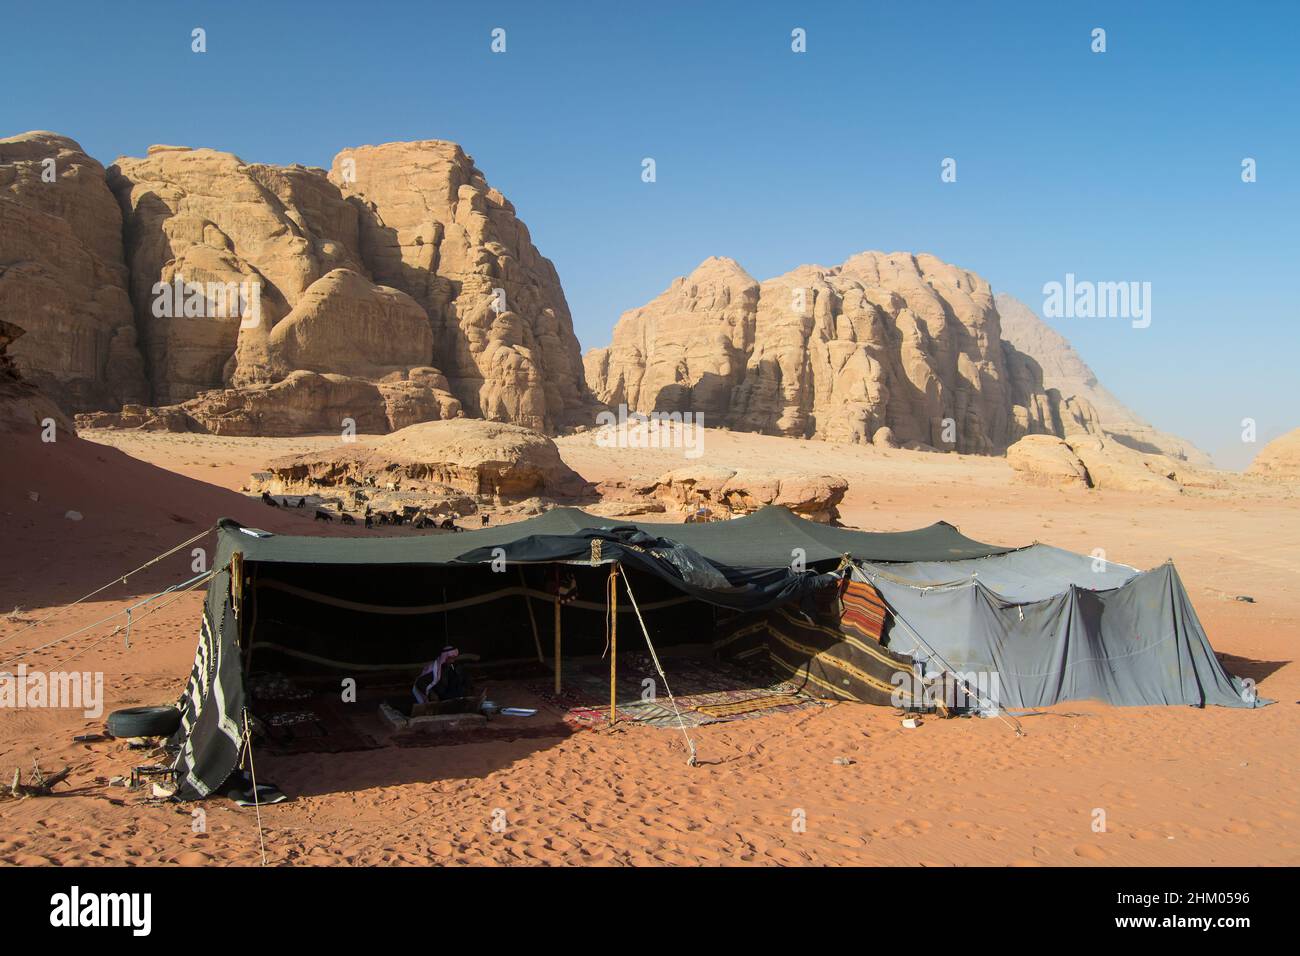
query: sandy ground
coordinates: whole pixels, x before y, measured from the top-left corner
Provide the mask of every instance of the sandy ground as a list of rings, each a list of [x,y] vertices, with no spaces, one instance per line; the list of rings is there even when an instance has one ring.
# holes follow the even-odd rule
[[[1300,864],[1300,782],[1297,778],[1300,614],[1300,499],[1295,488],[1252,484],[1170,500],[1110,492],[1067,492],[1019,486],[1002,460],[892,452],[709,432],[707,463],[835,472],[853,481],[843,512],[847,525],[890,531],[948,519],[974,538],[1011,545],[1037,540],[1143,567],[1173,557],[1214,645],[1234,672],[1257,679],[1261,694],[1279,702],[1257,711],[1067,705],[1023,720],[1027,736],[1016,738],[1000,720],[935,720],[906,731],[889,709],[852,705],[697,728],[701,767],[689,768],[678,732],[637,727],[439,747],[257,759],[258,778],[273,780],[297,799],[261,811],[266,857],[270,863],[674,863],[1010,865]],[[0,608],[24,610],[0,623],[0,661],[94,621],[190,573],[189,550],[40,626],[25,625],[228,514],[273,530],[343,534],[233,493],[267,458],[337,439],[244,440],[118,433],[98,444],[67,440],[58,450],[5,440],[7,462],[0,476]],[[0,709],[0,769],[72,766],[71,779],[57,797],[0,801],[0,863],[258,863],[262,854],[255,814],[221,799],[201,804],[207,832],[196,834],[192,806],[154,804],[107,781],[146,760],[120,742],[77,744],[71,736],[103,727],[74,711]],[[26,657],[30,667],[103,670],[108,708],[174,700],[193,657],[200,595],[192,593],[133,625],[130,648],[107,625]],[[559,441],[567,462],[591,480],[658,473],[683,463],[680,450],[599,450],[587,435]],[[1093,832],[1096,809],[1106,811],[1107,832]]]

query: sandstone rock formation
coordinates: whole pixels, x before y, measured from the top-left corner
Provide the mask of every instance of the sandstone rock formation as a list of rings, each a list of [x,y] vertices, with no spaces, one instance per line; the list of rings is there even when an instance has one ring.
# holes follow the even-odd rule
[[[397,495],[423,507],[451,502],[457,513],[468,513],[475,508],[459,500],[466,496],[486,502],[516,502],[538,497],[576,501],[589,491],[585,481],[564,464],[553,441],[540,433],[517,425],[467,419],[419,423],[364,444],[341,443],[337,451],[290,456],[270,462],[265,472],[255,477],[251,490],[282,494],[311,494],[325,497],[356,492],[367,498]]]
[[[203,432],[234,437],[281,437],[317,433],[381,434],[417,423],[460,416],[460,403],[448,392],[446,380],[435,368],[415,368],[403,373],[394,373],[377,382],[359,378],[300,370],[292,372],[280,381],[228,389],[209,390],[184,403],[158,407],[127,405],[118,413],[99,412],[77,415],[78,427]]]
[[[866,252],[834,267],[806,266],[760,283],[731,259],[710,258],[646,306],[623,314],[608,348],[591,350],[584,359],[588,382],[599,401],[640,411],[693,411],[703,413],[705,424],[766,433],[863,443],[925,447],[969,453],[999,453],[1026,434],[1059,432],[1060,395],[1045,389],[1036,363],[1004,344],[991,290],[982,278],[926,255]]]
[[[571,319],[553,264],[540,255],[512,207],[457,145],[436,140],[360,147],[339,153],[332,170],[247,163],[229,152],[173,146],[152,146],[144,157],[121,157],[106,173],[72,141],[45,132],[0,141],[0,311],[30,332],[14,351],[18,364],[71,411],[112,413],[86,416],[88,424],[118,426],[135,420],[170,427],[216,418],[236,429],[339,428],[338,415],[391,428],[434,417],[463,414],[520,423],[552,433],[593,413]],[[300,402],[309,391],[325,399],[326,410],[313,418],[295,403],[276,411],[275,401]],[[54,157],[59,176],[49,185],[40,179],[45,157]]]
[[[1246,470],[1246,474],[1273,480],[1292,482],[1300,482],[1300,428],[1291,431],[1275,439],[1264,447]]]
[[[247,164],[232,154],[206,149],[153,146],[144,158],[119,158],[108,173],[124,211],[132,295],[156,402],[167,404],[185,401],[205,389],[272,382],[287,370],[268,352],[272,329],[302,301],[313,284],[337,269],[360,270],[355,213],[321,171],[299,167],[279,168]],[[350,283],[342,297],[335,282],[331,288],[316,290],[306,307],[319,312],[322,301],[344,302],[334,334],[343,339],[365,293]],[[171,294],[179,278],[183,294]],[[415,364],[430,364],[427,355]],[[369,311],[383,311],[378,302]],[[368,292],[383,297],[372,285]]]
[[[104,169],[71,139],[40,130],[0,140],[0,316],[27,332],[12,348],[12,359],[28,381],[70,411],[110,408],[146,399],[148,393],[128,295],[120,210],[107,185]]]
[[[671,471],[659,477],[645,492],[648,497],[676,504],[680,510],[692,510],[703,507],[726,515],[751,512],[769,504],[782,505],[806,518],[822,523],[835,523],[839,517],[838,507],[849,487],[848,481],[841,476],[808,474],[771,474],[742,469],[690,466]]]
[[[1153,428],[1126,406],[1099,382],[1093,370],[1084,362],[1065,337],[1045,322],[1028,306],[1006,293],[997,293],[994,300],[1001,319],[1002,337],[1013,347],[1036,362],[1041,370],[1043,387],[1058,390],[1063,397],[1085,400],[1097,411],[1097,426],[1116,441],[1137,451],[1168,456],[1202,468],[1212,467],[1210,457],[1185,440]]]
[[[404,292],[374,284],[355,271],[337,268],[316,281],[304,292],[294,309],[271,330],[267,349],[269,367],[276,378],[301,370],[375,378],[414,367],[426,366],[433,351],[433,335],[426,313]]]
[[[1007,461],[1023,481],[1032,484],[1047,486],[1085,489],[1092,486],[1088,470],[1065,440],[1053,435],[1031,435],[1021,439],[1007,450]]]
[[[41,429],[46,422],[53,420],[58,432],[75,435],[75,429],[56,404],[24,379],[10,351],[12,344],[24,335],[24,330],[0,319],[0,431],[24,428]]]
[[[422,141],[358,147],[340,152],[334,160],[329,177],[359,210],[361,255],[377,281],[406,292],[425,309],[432,324],[435,350],[431,363],[445,372],[452,390],[470,416],[519,423],[548,432],[587,413],[589,402],[584,385],[581,354],[555,267],[537,252],[527,229],[503,195],[488,184],[471,159],[454,142]]]
[[[1042,435],[1026,436],[1007,450],[1007,459],[1019,479],[1031,484],[1070,488],[1095,488],[1172,495],[1178,494],[1185,488],[1224,488],[1222,475],[1167,456],[1137,451],[1109,436],[1092,433],[1075,423],[1069,428],[1065,437]]]

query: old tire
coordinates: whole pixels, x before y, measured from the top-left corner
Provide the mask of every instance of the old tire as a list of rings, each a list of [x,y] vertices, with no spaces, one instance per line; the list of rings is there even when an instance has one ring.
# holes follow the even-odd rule
[[[113,737],[122,738],[149,737],[169,737],[180,725],[180,711],[172,706],[150,706],[122,709],[110,713],[107,720],[107,730]]]

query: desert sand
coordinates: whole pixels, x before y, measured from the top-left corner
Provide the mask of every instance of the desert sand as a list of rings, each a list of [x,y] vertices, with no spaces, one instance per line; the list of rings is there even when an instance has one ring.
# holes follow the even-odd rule
[[[1300,632],[1300,486],[1243,479],[1226,488],[1156,498],[1116,491],[1064,491],[1017,484],[1005,459],[929,454],[709,431],[709,462],[829,471],[850,478],[843,523],[876,531],[912,528],[944,518],[974,538],[1009,545],[1039,540],[1143,568],[1173,557],[1214,646],[1232,672],[1258,680],[1260,694],[1278,702],[1264,709],[1116,708],[1078,702],[1021,718],[1027,735],[1017,738],[1001,720],[926,718],[918,729],[904,729],[891,709],[849,704],[695,729],[701,765],[689,768],[678,732],[637,726],[448,746],[255,759],[257,778],[276,782],[293,800],[256,814],[220,799],[203,802],[207,833],[193,833],[192,805],[155,803],[107,782],[145,760],[122,741],[74,744],[72,736],[103,729],[74,710],[0,710],[0,769],[73,767],[57,797],[0,801],[0,861],[9,864],[259,864],[296,864],[559,864],[1292,865],[1300,863],[1300,788],[1294,756],[1300,749],[1300,672],[1293,660]],[[0,481],[0,526],[8,545],[0,558],[0,603],[22,610],[0,620],[0,661],[82,626],[189,575],[190,555],[180,554],[35,628],[26,625],[199,531],[222,513],[277,531],[342,535],[346,530],[266,507],[236,492],[269,457],[318,447],[337,438],[243,439],[102,431],[91,441],[63,439],[56,448],[13,442]],[[192,665],[201,595],[191,592],[133,626],[130,648],[106,626],[26,657],[30,666],[103,670],[107,709],[175,700]],[[558,439],[565,462],[592,481],[662,472],[681,464],[681,451],[597,448],[588,433]],[[1106,812],[1107,832],[1091,829],[1097,807]]]

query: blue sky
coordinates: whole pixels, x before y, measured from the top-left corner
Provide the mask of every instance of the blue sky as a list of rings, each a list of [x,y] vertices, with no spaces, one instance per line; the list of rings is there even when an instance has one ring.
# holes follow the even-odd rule
[[[730,255],[761,279],[810,261],[830,265],[864,249],[926,251],[984,275],[993,285],[1041,309],[1043,284],[1072,272],[1083,280],[1152,282],[1152,324],[1142,330],[1121,319],[1055,320],[1110,389],[1158,426],[1188,436],[1226,466],[1243,466],[1259,447],[1241,443],[1241,419],[1256,419],[1261,443],[1300,424],[1296,279],[1300,204],[1300,59],[1294,52],[1300,9],[1295,3],[606,3],[131,2],[5,5],[0,42],[7,92],[0,104],[0,132],[48,128],[73,137],[104,163],[159,142],[222,148],[251,161],[323,165],[345,146],[418,138],[455,139],[513,203],[561,277],[584,348],[605,344],[619,312],[642,304],[709,255]],[[190,30],[207,29],[208,53],[190,52]],[[506,29],[507,53],[489,52],[492,28]],[[790,31],[806,29],[808,53],[791,53]],[[1090,52],[1092,28],[1107,30],[1107,53]],[[957,183],[939,181],[944,157],[957,159]],[[1258,182],[1241,183],[1242,158],[1257,160]],[[641,159],[656,159],[658,182],[641,182]]]

